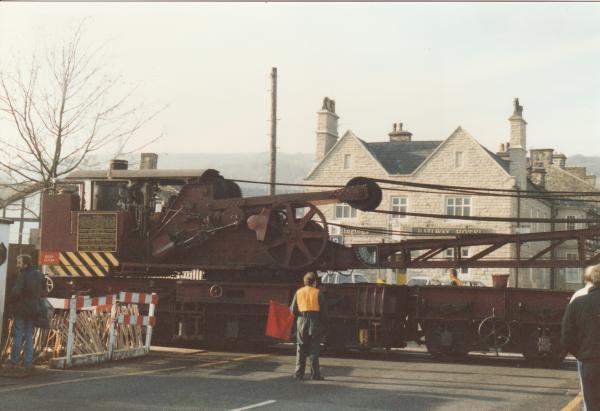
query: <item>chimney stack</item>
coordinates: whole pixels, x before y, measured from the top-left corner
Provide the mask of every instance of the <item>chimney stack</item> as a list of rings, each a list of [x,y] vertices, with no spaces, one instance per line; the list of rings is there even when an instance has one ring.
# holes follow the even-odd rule
[[[552,156],[552,160],[553,164],[561,168],[562,169],[564,169],[566,165],[566,155],[565,155],[561,153],[556,153]]]
[[[392,132],[388,133],[389,138],[391,143],[395,141],[400,142],[411,141],[412,135],[412,133],[407,130],[403,130],[403,123],[394,123]]]
[[[544,188],[545,187],[545,183],[546,169],[542,166],[537,166],[533,165],[531,169],[531,180],[534,184],[540,188]]]
[[[518,98],[514,98],[514,108],[512,116],[509,118],[510,126],[510,145],[508,149],[509,153],[510,164],[509,166],[510,174],[515,177],[517,185],[521,189],[526,189],[527,179],[527,168],[526,135],[526,128],[527,122],[522,118],[523,107],[519,103]]]
[[[553,162],[553,158],[554,150],[552,149],[530,149],[530,162],[533,167],[541,167],[546,168],[550,166]]]
[[[329,151],[336,143],[338,139],[338,117],[335,112],[335,100],[325,97],[323,101],[323,105],[321,110],[317,112],[318,118],[315,158],[317,162],[321,161]]]

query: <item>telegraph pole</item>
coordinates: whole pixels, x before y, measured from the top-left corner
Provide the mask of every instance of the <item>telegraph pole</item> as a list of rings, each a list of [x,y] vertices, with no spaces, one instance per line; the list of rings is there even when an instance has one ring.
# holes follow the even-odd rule
[[[272,80],[271,97],[271,128],[270,151],[269,176],[270,187],[269,190],[269,195],[275,195],[276,191],[276,141],[277,109],[277,68],[273,66],[271,76]]]

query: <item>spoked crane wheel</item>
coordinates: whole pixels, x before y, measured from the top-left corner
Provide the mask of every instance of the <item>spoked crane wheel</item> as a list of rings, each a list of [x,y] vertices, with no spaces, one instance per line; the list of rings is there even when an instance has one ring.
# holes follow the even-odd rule
[[[268,253],[279,267],[290,269],[299,269],[304,268],[315,262],[323,253],[328,243],[329,238],[325,216],[317,207],[310,203],[302,202],[282,203],[276,204],[272,207],[269,222],[267,241]]]

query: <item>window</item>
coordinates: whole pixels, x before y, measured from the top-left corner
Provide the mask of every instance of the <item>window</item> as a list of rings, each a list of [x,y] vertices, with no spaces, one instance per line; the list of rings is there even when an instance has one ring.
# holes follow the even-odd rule
[[[394,196],[392,197],[391,198],[391,211],[396,212],[407,212],[407,197],[398,196]],[[392,215],[392,221],[393,221],[406,218],[406,216],[404,215]]]
[[[465,260],[469,258],[469,247],[462,247],[461,250],[461,259]],[[449,248],[445,250],[444,254],[446,258],[452,260],[454,257],[454,248]],[[461,267],[460,269],[460,273],[463,274],[468,274],[470,270],[466,267]]]
[[[350,169],[352,166],[352,159],[351,154],[345,154],[344,157],[343,164],[343,168],[346,169]]]
[[[335,207],[335,219],[356,218],[357,216],[357,209],[353,208],[350,205],[346,204],[336,204]]]
[[[471,216],[471,199],[468,197],[450,197],[446,199],[446,214],[453,216]]]
[[[544,231],[546,230],[545,225],[545,223],[538,222],[537,225],[537,231]],[[539,209],[538,211],[537,209],[536,214],[536,218],[543,218],[542,214]]]
[[[566,225],[566,230],[575,230],[577,227],[577,223],[574,221],[570,222],[567,222]],[[572,215],[568,215],[567,214],[566,219],[571,220],[575,220],[576,218],[576,216]]]
[[[566,267],[565,270],[565,281],[568,283],[575,283],[579,284],[582,282],[582,278],[579,267]],[[565,255],[566,259],[571,260],[578,260],[578,253],[566,253]]]
[[[456,152],[455,153],[455,167],[462,167],[463,165],[463,152],[459,151],[458,151]]]
[[[532,286],[533,288],[535,281],[535,275],[533,267],[528,269],[529,273],[529,278],[530,286]]]

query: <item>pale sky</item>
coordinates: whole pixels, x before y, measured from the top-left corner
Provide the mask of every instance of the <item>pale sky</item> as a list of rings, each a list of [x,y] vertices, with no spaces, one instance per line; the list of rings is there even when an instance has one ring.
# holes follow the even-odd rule
[[[365,141],[384,141],[394,122],[403,122],[415,140],[445,140],[459,124],[494,152],[500,143],[507,141],[513,97],[519,97],[528,123],[528,148],[552,147],[566,154],[600,155],[600,3],[238,3],[0,3],[0,8],[0,56],[29,56],[34,48],[55,43],[83,18],[90,17],[87,40],[106,44],[106,63],[111,71],[140,86],[136,98],[158,106],[169,103],[169,108],[143,130],[149,137],[164,132],[166,137],[145,150],[159,152],[261,152],[269,149],[270,67],[278,67],[278,148],[284,152],[314,152],[316,115],[325,96],[335,99],[340,122],[340,135],[349,129]],[[5,135],[9,129],[0,124],[0,132]]]

